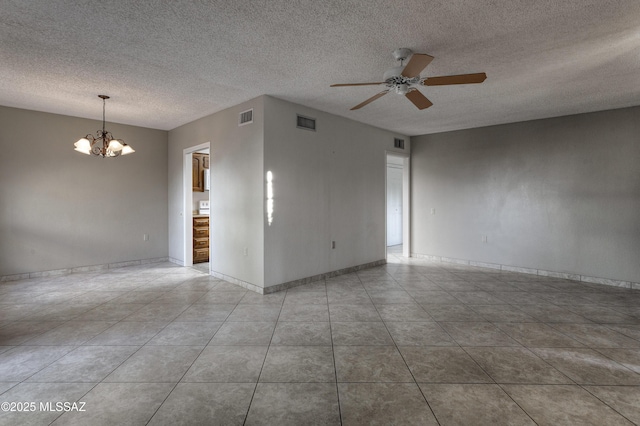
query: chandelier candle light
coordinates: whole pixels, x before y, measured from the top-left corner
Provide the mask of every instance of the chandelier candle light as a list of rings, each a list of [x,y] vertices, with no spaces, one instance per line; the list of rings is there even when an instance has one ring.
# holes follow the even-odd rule
[[[74,143],[75,150],[84,154],[98,156],[103,158],[108,157],[116,157],[121,155],[125,155],[136,152],[122,140],[113,138],[112,134],[105,130],[105,114],[106,100],[110,97],[106,95],[98,95],[103,101],[103,114],[102,129],[96,132],[97,138],[89,134]]]

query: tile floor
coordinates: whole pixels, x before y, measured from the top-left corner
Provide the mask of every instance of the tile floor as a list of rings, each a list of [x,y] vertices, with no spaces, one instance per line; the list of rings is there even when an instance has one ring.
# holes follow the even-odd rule
[[[195,424],[210,425],[391,425],[518,425],[618,425],[640,423],[640,291],[403,258],[393,251],[386,266],[338,277],[279,293],[261,296],[187,268],[166,263],[0,284],[0,402],[37,403],[35,412],[0,411],[0,425],[158,425]],[[56,411],[55,402],[85,402],[83,413]],[[40,410],[39,403],[54,402],[54,409]]]

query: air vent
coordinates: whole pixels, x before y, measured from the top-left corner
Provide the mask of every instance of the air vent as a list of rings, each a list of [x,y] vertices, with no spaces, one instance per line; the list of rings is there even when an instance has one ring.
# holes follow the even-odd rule
[[[253,109],[252,109],[239,113],[239,126],[240,126],[253,123]]]
[[[297,115],[297,127],[303,129],[314,131],[316,130],[316,119],[299,115]]]
[[[404,149],[404,141],[403,139],[395,138],[394,139],[394,148]]]

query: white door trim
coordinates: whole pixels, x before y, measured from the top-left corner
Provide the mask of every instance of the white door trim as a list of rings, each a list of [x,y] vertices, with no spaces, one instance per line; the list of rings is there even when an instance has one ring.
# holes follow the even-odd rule
[[[392,157],[401,158],[403,161],[403,181],[402,185],[403,199],[403,248],[403,257],[410,257],[410,247],[411,249],[410,233],[410,158],[409,154],[400,153],[393,151],[386,151],[385,162],[384,166],[385,174],[385,254],[386,252],[386,228],[387,224],[386,211],[386,184],[387,162],[387,157]]]
[[[183,212],[184,222],[183,243],[184,251],[183,256],[184,262],[184,266],[193,266],[193,232],[192,223],[193,219],[192,172],[192,153],[210,148],[210,142],[201,144],[183,149]],[[209,199],[211,196],[211,189],[209,192]],[[208,255],[211,256],[211,248]],[[209,262],[210,268],[212,263]],[[211,228],[211,220],[209,225]]]

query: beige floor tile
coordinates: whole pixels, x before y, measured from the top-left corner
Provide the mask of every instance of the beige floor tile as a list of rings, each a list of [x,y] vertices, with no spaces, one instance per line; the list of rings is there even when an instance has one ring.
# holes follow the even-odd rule
[[[264,296],[169,262],[4,283],[0,286],[0,398],[55,400],[61,398],[87,401],[86,413],[34,413],[18,418],[12,413],[0,413],[0,424],[305,424],[492,424],[617,424],[640,423],[640,357],[640,292],[560,279],[404,258],[391,250],[386,265],[326,279],[285,291]]]
[[[271,346],[268,351],[260,377],[259,382],[280,382],[284,383],[309,382],[335,382],[336,378],[332,346]]]
[[[584,345],[576,340],[560,332],[547,324],[541,323],[522,323],[494,323],[498,328],[523,345],[529,347],[584,347]]]
[[[540,384],[573,384],[573,381],[527,349],[519,347],[473,347],[464,349],[473,358],[488,375],[498,383],[517,383]]]
[[[503,332],[493,324],[486,322],[441,322],[440,324],[453,338],[456,342],[462,346],[519,346],[521,345]]]
[[[611,407],[626,418],[636,424],[640,424],[640,387],[616,386],[585,386],[586,390]],[[606,409],[602,411],[608,411]]]
[[[552,426],[564,424],[587,425],[599,426],[604,425],[631,425],[632,423],[579,386],[569,386],[565,385],[557,386],[544,385],[540,386],[528,385],[503,385],[504,390],[533,418],[538,425],[547,425]]]
[[[413,382],[413,378],[403,359],[398,350],[395,346],[334,346],[334,354],[337,378],[338,382]]]
[[[393,341],[383,322],[331,322],[331,331],[334,345],[394,345]]]
[[[438,424],[423,396],[417,385],[413,383],[340,383],[338,386],[342,419],[342,425],[407,425],[426,426]]]
[[[179,383],[159,409],[148,424],[157,426],[162,425],[172,426],[177,425],[217,425],[221,426],[242,425],[244,421],[255,388],[255,384],[235,383]]]
[[[86,402],[85,411],[81,412],[66,412],[56,420],[52,425],[135,425],[146,424],[176,385],[172,383],[100,383],[88,393],[82,397],[81,401]]]
[[[134,383],[177,383],[183,376],[201,352],[204,347],[194,346],[144,346],[122,364],[103,380],[107,382]]]
[[[28,379],[28,382],[47,382],[70,383],[83,382],[96,383],[101,381],[134,353],[138,350],[138,346],[83,346],[75,349]]]
[[[340,425],[340,419],[336,383],[258,383],[246,420],[246,426],[259,425],[268,425],[297,426],[310,423],[321,426],[326,425]]]
[[[204,349],[193,363],[182,379],[183,382],[207,382],[252,383],[257,382],[267,353],[268,346],[209,346]]]
[[[56,411],[55,407],[57,403],[67,403],[72,404],[78,401],[85,401],[84,395],[94,387],[96,383],[21,383],[12,387],[4,393],[0,395],[0,403],[4,402],[15,403],[34,403],[34,406],[29,406],[29,410],[36,408],[32,411],[14,411],[0,410],[0,425],[18,425],[22,426],[39,425],[48,425],[61,415],[61,412]],[[51,403],[54,409],[47,409],[47,403]],[[42,402],[44,406],[42,410],[40,406]],[[88,409],[85,403],[84,408]]]
[[[392,338],[397,346],[409,346],[413,345],[422,346],[451,346],[456,344],[454,340],[444,330],[440,325],[434,322],[412,322],[386,322],[385,324]]]
[[[567,376],[579,384],[592,385],[640,385],[640,375],[596,351],[591,349],[575,348],[532,348],[531,350],[537,355]]]
[[[475,425],[479,426],[504,425],[536,425],[531,419],[498,385],[492,384],[419,384],[440,425],[446,426],[451,425]]]
[[[225,322],[216,333],[209,343],[211,345],[269,345],[276,324],[271,322]]]
[[[462,348],[457,347],[400,347],[400,351],[405,361],[414,377],[417,382],[428,383],[492,383],[493,381],[471,357],[462,349]]]
[[[286,345],[299,346],[306,345],[323,346],[331,344],[331,328],[329,322],[312,322],[290,321],[279,321],[277,325],[271,341],[271,345]]]

